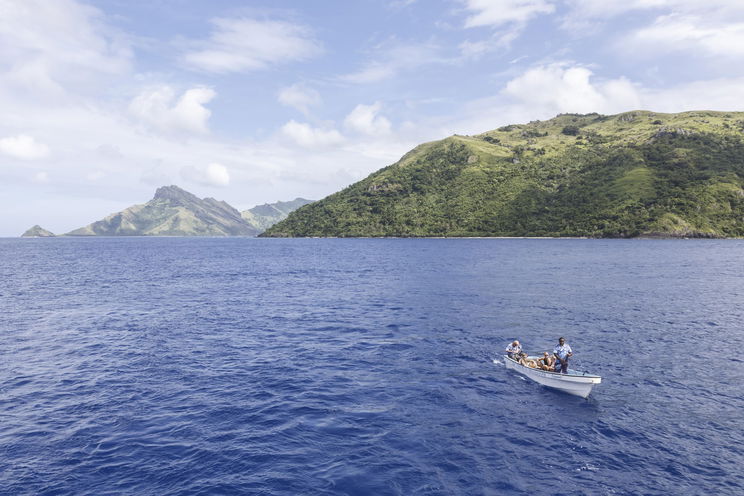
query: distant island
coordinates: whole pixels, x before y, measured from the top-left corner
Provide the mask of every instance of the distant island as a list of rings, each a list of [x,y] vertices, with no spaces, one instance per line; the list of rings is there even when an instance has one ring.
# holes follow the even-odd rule
[[[248,210],[241,212],[223,201],[218,201],[212,198],[202,199],[174,185],[158,188],[153,198],[145,204],[138,204],[68,233],[63,236],[255,236],[275,223],[285,218],[293,210],[312,201],[300,198],[291,201],[260,205]],[[25,232],[24,237],[55,236],[50,232],[45,230],[37,225]]]
[[[55,234],[45,229],[38,225],[34,225],[34,226],[30,228],[21,235],[21,237],[55,237]]]
[[[256,229],[262,232],[278,222],[286,218],[293,211],[307,204],[312,203],[312,201],[301,198],[297,198],[293,200],[284,202],[280,201],[275,203],[259,205],[240,213],[243,219]]]
[[[420,145],[393,164],[332,195],[292,212],[286,219],[268,228],[261,236],[276,237],[329,236],[347,237],[432,236],[640,237],[698,237],[715,238],[744,236],[744,113],[700,111],[671,114],[636,111],[615,115],[563,114],[549,120],[507,126],[475,136],[456,136]]]

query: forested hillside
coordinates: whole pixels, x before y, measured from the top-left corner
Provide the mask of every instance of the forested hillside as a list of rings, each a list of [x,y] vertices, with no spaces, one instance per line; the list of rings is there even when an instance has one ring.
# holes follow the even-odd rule
[[[564,114],[547,121],[507,126],[475,136],[455,136],[418,146],[395,163],[324,199],[294,211],[288,218],[267,230],[262,236],[580,236],[603,237],[667,236],[680,237],[738,237],[744,235],[744,113],[703,111],[669,114],[635,111],[612,116]]]

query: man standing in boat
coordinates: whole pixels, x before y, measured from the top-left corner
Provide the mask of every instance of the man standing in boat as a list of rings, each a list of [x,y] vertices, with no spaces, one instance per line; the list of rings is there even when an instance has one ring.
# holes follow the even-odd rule
[[[570,346],[566,343],[564,338],[560,337],[558,342],[558,346],[554,347],[553,353],[556,358],[555,369],[556,372],[567,373],[568,369],[568,360],[572,355],[572,350]]]

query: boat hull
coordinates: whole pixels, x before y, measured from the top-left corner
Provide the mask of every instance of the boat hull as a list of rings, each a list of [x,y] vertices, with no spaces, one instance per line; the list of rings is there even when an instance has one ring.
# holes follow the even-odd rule
[[[553,388],[575,396],[587,398],[591,392],[594,385],[601,383],[601,377],[586,374],[581,372],[565,374],[530,368],[522,365],[507,356],[504,356],[504,362],[507,369],[512,369],[534,381],[545,386]]]

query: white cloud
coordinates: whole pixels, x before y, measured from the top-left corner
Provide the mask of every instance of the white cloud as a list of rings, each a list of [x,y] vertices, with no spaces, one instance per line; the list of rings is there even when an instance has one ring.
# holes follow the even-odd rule
[[[192,182],[206,186],[225,187],[230,184],[230,176],[227,167],[219,163],[214,162],[202,167],[186,166],[181,169],[181,176],[185,179]]]
[[[658,15],[654,22],[645,26],[627,31],[618,47],[623,51],[633,55],[654,53],[659,51],[674,50],[684,51],[697,48],[709,54],[738,55],[741,51],[742,35],[744,19],[744,2],[737,0],[640,0],[566,0],[567,12],[562,18],[562,27],[574,33],[595,33],[602,23],[635,11]]]
[[[699,50],[708,55],[717,55],[738,57],[744,55],[744,22],[723,24],[710,22],[696,16],[688,16],[670,15],[660,17],[651,25],[639,30],[623,41],[623,50],[643,54],[643,51],[637,51],[638,46],[651,47],[656,50],[689,52],[691,50]]]
[[[554,64],[533,68],[508,82],[501,94],[509,97],[524,105],[529,105],[545,113],[554,114],[565,112],[587,113],[591,112],[612,113],[637,108],[640,103],[638,92],[631,82],[624,78],[601,81],[592,81],[593,72],[586,67],[561,64]]]
[[[555,7],[552,1],[548,0],[464,0],[465,8],[473,13],[465,20],[465,27],[500,26],[510,23],[523,23],[538,15],[554,13]]]
[[[281,128],[281,132],[299,145],[306,147],[321,147],[339,144],[345,140],[339,132],[334,129],[330,129],[316,128],[306,123],[299,123],[294,120],[290,120]]]
[[[100,76],[108,77],[124,73],[129,69],[132,55],[128,42],[113,29],[104,23],[102,13],[96,8],[71,0],[26,0],[22,1],[0,0],[0,58],[3,62],[3,72],[0,81],[7,83],[17,91],[57,97],[64,92],[78,93],[83,89],[93,91],[100,87]]]
[[[319,105],[321,101],[320,95],[316,90],[307,87],[301,84],[294,84],[294,85],[284,88],[279,93],[278,100],[281,104],[295,108],[305,114],[308,114],[311,107]]]
[[[319,43],[312,38],[310,31],[307,27],[283,21],[264,21],[248,18],[229,19],[224,17],[211,20],[215,28],[208,40],[191,42],[192,49],[183,55],[183,61],[192,68],[214,73],[246,72],[265,68],[271,65],[308,59],[322,52]]]
[[[699,0],[604,0],[600,2],[596,0],[566,0],[570,10],[569,16],[588,18],[605,19],[636,10],[646,10],[665,11],[669,13],[697,13],[706,11],[716,15],[727,17],[732,15],[744,13],[744,4],[739,0],[707,0],[703,2]]]
[[[25,160],[30,160],[46,158],[49,154],[49,149],[47,145],[36,141],[32,136],[21,134],[20,135],[12,136],[0,139],[0,152],[13,157]]]
[[[462,57],[468,59],[475,59],[489,52],[507,49],[519,36],[529,20],[540,15],[553,13],[555,9],[554,0],[461,0],[464,4],[467,11],[471,13],[466,19],[464,25],[467,29],[487,26],[496,28],[488,39],[477,41],[466,40],[459,45]]]
[[[357,84],[365,84],[379,82],[393,77],[402,66],[393,61],[386,62],[373,61],[366,64],[363,68],[356,72],[344,75],[340,78],[344,81]]]
[[[225,166],[218,163],[210,163],[207,167],[205,171],[205,178],[208,183],[212,185],[219,186],[225,186],[229,185],[230,181],[230,177],[227,169]]]
[[[460,48],[462,55],[467,58],[476,58],[486,53],[491,50],[491,44],[487,41],[481,41],[473,42],[466,40],[457,47]]]
[[[208,120],[211,114],[205,105],[211,101],[217,94],[214,90],[207,88],[193,88],[186,91],[176,101],[176,92],[169,86],[160,86],[145,90],[132,100],[129,106],[129,113],[142,121],[162,131],[171,132],[177,132],[181,131],[204,134],[208,132]]]
[[[391,129],[391,124],[389,120],[383,116],[379,115],[381,108],[380,101],[370,105],[359,104],[351,111],[345,119],[344,124],[346,127],[356,132],[368,135],[379,135],[388,134]]]
[[[461,43],[458,47],[463,58],[476,59],[487,53],[508,48],[521,32],[523,26],[517,26],[510,29],[495,33],[489,39],[472,42],[468,40]]]
[[[425,65],[434,64],[450,64],[456,61],[442,55],[440,47],[432,43],[400,43],[393,39],[379,45],[374,49],[372,59],[364,64],[362,68],[355,72],[339,76],[341,81],[357,84],[366,84],[379,82],[391,78],[404,71],[412,71]]]

